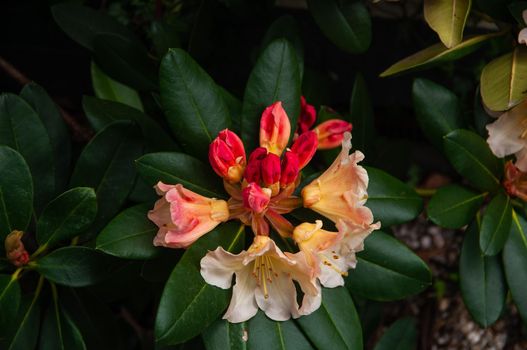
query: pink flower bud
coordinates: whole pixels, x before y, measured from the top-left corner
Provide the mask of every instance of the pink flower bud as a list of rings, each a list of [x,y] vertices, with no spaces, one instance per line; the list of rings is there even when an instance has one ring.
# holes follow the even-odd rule
[[[159,182],[156,187],[158,194],[164,196],[156,202],[153,209],[148,212],[148,218],[156,224],[159,228],[157,235],[154,240],[154,245],[175,248],[186,248],[199,238],[213,229],[219,224],[229,219],[229,209],[226,201],[205,197],[184,188],[181,184],[173,185],[169,185]]]
[[[260,146],[266,148],[269,152],[280,156],[286,147],[288,143],[291,131],[291,127],[289,119],[279,100],[264,110],[260,124]]]
[[[261,162],[261,173],[263,182],[266,186],[270,186],[278,182],[279,182],[281,172],[280,157],[270,152]]]
[[[241,181],[246,163],[246,157],[243,144],[240,138],[234,133],[227,129],[223,129],[209,146],[209,161],[212,167],[217,174],[232,184]]]
[[[316,132],[311,131],[307,131],[299,136],[292,145],[291,150],[293,153],[297,154],[299,162],[299,169],[304,168],[310,161],[313,157],[317,149],[318,144],[318,140]]]
[[[298,123],[298,134],[300,135],[310,130],[314,124],[316,120],[316,111],[313,105],[308,104],[303,96],[301,96],[301,111]]]
[[[21,239],[24,233],[21,231],[12,231],[6,238],[4,243],[5,247],[6,255],[7,259],[14,265],[18,267],[26,265],[29,261],[29,255],[25,248],[23,243]]]
[[[318,149],[330,149],[335,148],[340,146],[342,142],[344,133],[352,131],[352,124],[343,120],[337,119],[330,119],[318,125],[314,130],[318,136]]]
[[[242,193],[243,199],[243,203],[246,208],[251,209],[254,213],[259,214],[263,212],[267,207],[270,201],[271,194],[269,189],[262,189],[258,184],[254,183],[250,183],[247,187],[243,189]]]
[[[505,174],[504,178],[503,185],[505,189],[509,195],[517,197],[523,200],[523,201],[527,201],[527,172],[523,172],[514,165],[512,161],[508,161],[505,165]]]
[[[283,188],[290,184],[294,182],[297,178],[299,174],[299,158],[297,154],[291,151],[286,152],[282,161],[280,184]]]
[[[257,148],[251,153],[244,176],[246,181],[250,183],[252,182],[259,183],[261,179],[261,163],[263,159],[267,156],[267,149],[262,147]]]

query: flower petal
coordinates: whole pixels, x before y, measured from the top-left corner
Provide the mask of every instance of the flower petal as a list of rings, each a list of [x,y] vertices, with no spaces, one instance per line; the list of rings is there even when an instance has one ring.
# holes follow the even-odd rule
[[[520,151],[526,144],[525,140],[519,138],[526,127],[522,125],[522,121],[525,120],[525,107],[523,102],[522,104],[501,115],[495,122],[486,126],[489,134],[487,141],[493,153],[498,157],[503,157]]]
[[[202,276],[207,283],[223,289],[229,289],[232,283],[232,275],[244,268],[243,261],[246,251],[236,255],[226,251],[222,247],[218,247],[215,251],[210,251],[202,258],[200,263],[201,267],[200,271]]]
[[[248,266],[236,272],[236,282],[233,289],[231,301],[229,306],[223,318],[232,323],[244,322],[253,317],[257,313],[258,309],[255,298],[254,293],[256,286],[256,282],[251,273],[250,264]]]
[[[292,280],[286,272],[283,270],[276,273],[279,275],[273,277],[272,282],[267,282],[267,297],[261,285],[255,291],[255,295],[257,304],[265,313],[271,319],[278,321],[284,321],[289,319],[292,314],[294,318],[299,317],[298,306],[296,299],[296,290]]]

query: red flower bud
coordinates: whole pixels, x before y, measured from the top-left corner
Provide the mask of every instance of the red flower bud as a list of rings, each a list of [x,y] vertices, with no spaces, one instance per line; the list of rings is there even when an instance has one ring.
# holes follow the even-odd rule
[[[261,163],[263,159],[267,156],[267,150],[262,147],[257,148],[251,153],[244,176],[245,180],[250,183],[252,182],[259,183],[261,179]]]
[[[258,184],[254,183],[250,183],[247,187],[243,189],[242,193],[243,199],[243,203],[246,208],[251,209],[254,213],[259,214],[263,212],[267,207],[270,201],[271,194],[269,189],[262,189]]]
[[[291,151],[286,152],[282,161],[280,184],[283,188],[284,187],[294,182],[297,178],[299,174],[300,167],[299,166],[299,158],[297,154]]]
[[[314,130],[318,136],[318,149],[331,149],[340,146],[342,142],[344,133],[352,130],[352,124],[340,119],[330,119],[318,125]]]
[[[9,261],[14,265],[18,267],[26,265],[29,261],[29,255],[25,248],[23,243],[21,239],[24,233],[21,231],[12,231],[5,239],[4,245],[5,245],[6,256]]]
[[[288,143],[291,131],[291,127],[289,119],[279,100],[264,110],[260,124],[260,146],[266,148],[269,152],[280,156]]]
[[[527,172],[523,172],[518,169],[512,162],[513,161],[508,161],[505,166],[505,174],[504,178],[503,185],[509,195],[517,197],[527,202]]]
[[[261,162],[261,174],[263,182],[266,186],[270,186],[280,181],[281,168],[280,161],[280,157],[270,152]]]
[[[226,128],[220,132],[210,145],[209,150],[209,161],[212,167],[217,174],[229,182],[234,183],[239,182],[242,178],[246,162],[246,157],[244,147],[242,141],[236,134]]]
[[[303,96],[301,96],[301,111],[298,123],[298,133],[299,135],[309,131],[314,124],[316,120],[316,111],[313,105],[308,104]]]
[[[318,144],[318,140],[316,132],[311,131],[307,131],[299,136],[295,141],[291,147],[291,151],[297,154],[299,162],[299,170],[305,167],[313,157],[317,149]]]

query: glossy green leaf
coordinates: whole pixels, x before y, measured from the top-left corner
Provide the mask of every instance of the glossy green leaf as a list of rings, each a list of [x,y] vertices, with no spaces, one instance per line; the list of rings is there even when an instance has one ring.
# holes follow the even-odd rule
[[[34,349],[37,343],[40,325],[40,306],[38,302],[38,292],[37,294],[28,296],[22,299],[21,305],[18,314],[10,323],[5,331],[6,337],[0,339],[0,348],[7,350]]]
[[[32,180],[29,169],[21,155],[14,150],[4,146],[0,146],[0,241],[4,241],[5,237],[13,230],[18,230],[25,231],[31,219],[32,214],[33,192]]]
[[[106,127],[110,124],[117,121],[133,121],[140,127],[148,147],[153,150],[160,151],[176,150],[177,148],[174,142],[161,126],[154,120],[140,111],[120,103],[87,96],[83,96],[83,108],[90,123],[95,130],[99,131]]]
[[[149,56],[148,52],[144,46],[136,41],[119,35],[102,33],[96,36],[93,41],[94,55],[95,62],[112,78],[133,88],[142,91],[154,91],[158,90],[157,70],[155,65]]]
[[[231,120],[231,126],[230,130],[234,132],[239,135],[241,134],[241,125],[242,107],[242,103],[239,99],[224,88],[218,85],[218,89],[224,100],[228,109]]]
[[[34,206],[38,213],[48,201],[53,197],[55,189],[55,174],[53,160],[53,153],[49,137],[45,128],[35,111],[21,98],[13,94],[2,94],[0,97],[0,144],[8,146],[19,152],[24,158],[30,170],[32,176],[34,187]]]
[[[235,323],[231,323],[220,318],[204,331],[202,336],[207,350],[225,349],[234,350],[247,350],[248,330],[248,326],[246,322]]]
[[[93,89],[97,98],[118,102],[142,111],[144,110],[140,97],[137,91],[111,78],[106,74],[93,62],[91,64],[91,76]]]
[[[361,53],[366,51],[370,45],[372,36],[371,19],[367,9],[361,2],[339,2],[335,0],[307,0],[309,10],[315,21],[326,37],[332,41],[338,47],[350,53]]]
[[[347,349],[351,350],[363,348],[361,323],[352,299],[345,287],[339,287],[330,289],[322,288],[322,303],[319,309],[309,315],[301,317],[297,321],[304,332],[314,345],[319,349]]]
[[[353,148],[360,150],[369,156],[372,156],[373,148],[375,137],[374,114],[372,104],[365,81],[362,75],[360,73],[356,76],[350,101],[350,108],[351,120],[353,127]]]
[[[244,240],[244,226],[240,227],[238,223],[231,222],[222,225],[200,239],[187,249],[183,256],[172,272],[165,286],[160,302],[155,324],[155,338],[158,343],[167,345],[181,343],[198,335],[220,316],[228,304],[230,292],[208,284],[203,279],[200,273],[200,261],[207,252],[221,245],[225,249],[232,252],[239,251],[242,247]]]
[[[426,0],[424,3],[424,16],[426,21],[429,25],[439,36],[444,45],[451,48],[459,44],[462,40],[465,24],[469,14],[472,2],[471,0]]]
[[[412,89],[413,104],[417,119],[424,133],[437,148],[442,150],[443,146],[443,137],[449,133],[462,127],[460,104],[458,98],[454,93],[442,86],[426,79],[419,78],[414,81]]]
[[[354,292],[368,299],[383,301],[398,300],[421,292],[431,284],[431,274],[427,265],[414,253],[410,249],[393,237],[380,231],[374,231],[365,241],[365,249],[357,254],[357,267],[348,271],[349,275],[346,279],[346,286]]]
[[[148,203],[135,206],[125,210],[113,219],[101,232],[97,237],[96,248],[108,254],[127,259],[150,259],[156,256],[159,252],[159,248],[154,247],[153,243],[153,239],[159,228],[147,217],[148,211],[154,207]]]
[[[55,299],[54,303],[49,306],[44,317],[40,335],[39,350],[54,350],[58,349],[65,350],[82,350],[86,348],[82,335],[77,327],[70,318],[64,311]]]
[[[208,164],[203,163],[197,159],[182,153],[171,152],[173,153],[153,153],[145,155],[136,161],[136,165],[139,173],[146,182],[153,186],[159,181],[169,184],[175,184],[180,183],[187,188],[205,196],[220,198],[225,197],[221,182]]]
[[[242,114],[242,139],[247,150],[251,150],[257,147],[259,143],[259,131],[261,115],[265,108],[280,100],[290,120],[292,131],[295,128],[300,111],[300,74],[295,50],[291,44],[282,38],[270,43],[259,57],[249,77],[244,96]]]
[[[86,289],[80,288],[75,289],[71,288],[63,288],[59,290],[60,296],[60,302],[72,320],[78,327],[80,331],[88,349],[113,350],[119,350],[124,348],[122,343],[125,337],[119,327],[122,326],[118,323],[117,316],[107,305],[91,294]]]
[[[487,193],[477,193],[458,185],[454,184],[440,188],[431,199],[428,205],[427,215],[436,224],[443,227],[455,229],[460,228],[470,223],[483,203]]]
[[[58,107],[42,87],[33,82],[25,85],[19,94],[33,109],[36,112],[47,131],[53,151],[56,177],[56,191],[59,192],[65,188],[67,183],[70,171],[71,155],[71,144],[69,132]]]
[[[482,43],[492,38],[503,34],[505,31],[499,32],[467,37],[459,44],[449,49],[444,44],[439,43],[426,48],[397,62],[380,74],[380,77],[385,77],[418,69],[430,68],[431,66],[459,59],[471,53],[480,47]]]
[[[112,257],[91,248],[80,246],[71,246],[58,249],[30,264],[34,268],[47,279],[61,285],[76,287],[82,287],[95,284],[110,276],[116,270],[116,260]]]
[[[501,251],[508,237],[510,231],[512,218],[512,206],[510,197],[503,192],[501,192],[495,197],[494,197],[486,209],[482,221],[480,231],[480,248],[484,255],[491,256],[495,255]]]
[[[282,350],[309,350],[314,349],[296,324],[291,320],[281,322],[271,320],[265,316],[263,312],[259,311],[248,323],[248,348],[251,350],[267,350],[271,349]]]
[[[491,191],[497,188],[500,184],[499,178],[503,172],[503,167],[499,159],[494,156],[485,140],[473,132],[466,130],[459,129],[452,132],[445,136],[444,143],[444,150],[448,159],[458,173],[470,181],[470,183],[480,190]]]
[[[411,188],[402,182],[383,171],[375,168],[367,167],[369,177],[368,196],[366,206],[372,210],[375,220],[381,221],[383,226],[385,227],[410,221],[419,215],[422,211],[423,203],[419,195]]]
[[[481,95],[484,103],[489,109],[496,111],[508,110],[523,101],[527,95],[527,49],[520,45],[515,48],[513,52],[506,54],[495,59],[486,65],[481,73],[480,84]]]
[[[37,223],[37,240],[40,245],[51,246],[58,242],[71,239],[84,231],[94,220],[97,212],[97,202],[95,193],[93,189],[84,187],[78,187],[70,190],[64,193],[48,204],[44,210]]]
[[[473,222],[466,231],[460,258],[460,282],[461,292],[465,305],[475,321],[483,327],[486,327],[492,324],[499,318],[505,303],[507,289],[505,284],[504,277],[500,261],[498,257],[486,257],[481,253],[478,241],[479,232],[477,223]]]
[[[524,322],[527,322],[527,298],[524,297],[527,295],[527,267],[527,221],[521,216],[513,212],[513,221],[510,234],[503,251],[503,260],[506,278],[512,297]]]
[[[416,349],[417,345],[417,331],[415,319],[409,317],[405,317],[394,322],[384,333],[377,344],[375,345],[374,350],[409,350]]]
[[[137,40],[131,31],[124,26],[118,23],[115,19],[101,11],[97,11],[91,8],[77,4],[69,3],[63,3],[52,6],[51,10],[54,20],[67,35],[81,45],[89,49],[93,49],[93,42],[96,35],[107,33],[117,35],[130,39]]]
[[[132,188],[136,177],[134,162],[142,153],[143,148],[139,132],[134,125],[124,122],[118,122],[110,125],[100,131],[83,150],[76,164],[70,184],[73,188],[82,186],[94,188],[97,196],[98,212],[91,230],[96,233],[120,210]]]
[[[16,277],[12,277],[11,275],[0,275],[0,310],[3,310],[0,314],[0,338],[4,335],[4,331],[8,326],[14,320],[18,313],[20,304],[21,295],[20,286]]]
[[[188,153],[202,159],[207,159],[209,145],[222,129],[229,128],[231,123],[227,107],[218,88],[212,79],[192,58],[189,54],[180,49],[171,49],[162,60],[160,70],[160,84],[161,100],[168,123],[177,139],[186,151]]]

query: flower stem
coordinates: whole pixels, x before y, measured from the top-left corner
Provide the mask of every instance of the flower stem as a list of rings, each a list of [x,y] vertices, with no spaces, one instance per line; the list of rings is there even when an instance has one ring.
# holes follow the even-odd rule
[[[422,197],[430,197],[434,195],[437,191],[437,189],[423,188],[415,188],[416,193]]]

